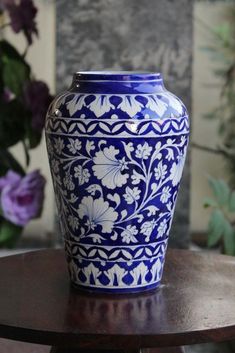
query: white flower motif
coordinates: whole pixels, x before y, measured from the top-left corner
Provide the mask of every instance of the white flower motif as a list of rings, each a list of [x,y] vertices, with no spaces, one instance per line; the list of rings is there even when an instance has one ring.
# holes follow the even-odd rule
[[[161,160],[162,156],[162,153],[160,151],[162,147],[160,140],[159,143],[158,141],[155,147],[155,149],[154,156],[155,154],[155,159]]]
[[[59,161],[55,159],[52,159],[52,164],[51,164],[53,172],[56,174],[59,172]]]
[[[173,94],[169,92],[165,92],[163,93],[164,92],[160,93],[160,95],[168,99],[169,101],[169,106],[173,108],[177,113],[182,114],[183,112],[183,106],[182,104],[177,97]]]
[[[180,182],[184,166],[186,155],[185,151],[179,155],[178,158],[178,163],[174,162],[172,165],[170,172],[170,178],[172,181],[172,185],[175,186]]]
[[[132,181],[132,184],[135,185],[139,184],[141,180],[144,180],[144,178],[141,174],[137,173],[134,169],[133,172],[133,173],[131,177]]]
[[[130,187],[126,187],[125,192],[127,192],[123,195],[124,197],[124,198],[128,204],[132,204],[133,203],[139,199],[140,199],[140,195],[141,191],[137,188],[139,187],[134,187],[132,190]]]
[[[78,227],[78,219],[74,216],[73,215],[69,215],[68,218],[68,222],[70,226],[73,230],[76,230]]]
[[[122,102],[118,105],[118,108],[127,113],[130,117],[134,117],[137,113],[141,111],[143,104],[136,100],[134,96],[130,95],[126,95],[122,98]]]
[[[169,148],[168,147],[168,152],[166,156],[166,159],[169,161],[174,159],[174,153],[173,149]]]
[[[77,112],[77,111],[81,110],[82,107],[85,106],[85,100],[86,96],[84,95],[74,95],[74,96],[71,100],[66,103],[66,106],[69,111],[70,116],[71,116]]]
[[[68,147],[69,151],[73,154],[76,154],[78,150],[79,151],[81,148],[81,141],[77,140],[79,139],[72,140],[74,139],[69,138],[69,139],[70,144],[69,142]]]
[[[82,200],[80,205],[78,209],[78,214],[80,218],[87,217],[87,224],[93,231],[98,224],[102,227],[102,232],[106,233],[110,233],[113,229],[114,223],[117,220],[118,214],[113,207],[110,207],[109,203],[101,197],[98,199],[94,199],[90,196],[85,196]]]
[[[49,155],[53,155],[53,148],[52,144],[51,139],[48,138],[47,141],[47,147],[48,153]]]
[[[164,166],[161,160],[158,164],[158,166],[154,168],[155,176],[156,180],[161,180],[159,179],[163,180],[164,179],[166,174],[167,174],[167,167],[165,164]]]
[[[65,177],[63,179],[64,186],[65,186],[67,190],[74,190],[75,186],[72,180],[72,178],[71,174],[67,173],[66,173]]]
[[[158,114],[160,118],[162,117],[167,109],[168,105],[166,102],[164,102],[156,96],[152,95],[149,95],[148,97],[148,101],[146,105],[146,107],[150,109]]]
[[[153,148],[149,146],[147,142],[145,142],[143,146],[140,143],[137,147],[136,153],[135,154],[137,158],[146,159],[150,156],[152,149]]]
[[[128,169],[127,163],[124,156],[121,160],[116,159],[116,155],[120,152],[112,146],[109,147],[105,147],[102,151],[97,152],[93,160],[95,165],[92,168],[96,177],[101,180],[102,184],[107,187],[111,189],[115,189],[116,187],[120,187],[126,183],[129,174],[121,174],[124,170]]]
[[[157,238],[159,238],[163,236],[163,234],[164,236],[167,229],[167,222],[165,218],[160,224],[157,230],[158,231]]]
[[[64,149],[65,146],[63,140],[59,137],[60,138],[55,138],[54,142],[55,140],[55,142],[54,146],[57,153],[59,155],[61,154],[63,149]]]
[[[135,227],[137,226],[134,226],[128,225],[125,230],[121,233],[122,240],[123,242],[128,244],[132,242],[133,243],[137,243],[137,240],[135,236],[138,232],[137,228]]]
[[[99,118],[100,117],[104,114],[115,108],[116,107],[112,104],[111,103],[108,96],[98,94],[93,96],[95,96],[95,98],[88,106],[93,113]]]
[[[88,169],[83,169],[81,165],[80,165],[76,167],[74,167],[74,177],[79,179],[78,180],[79,185],[83,185],[83,184],[88,182],[90,177],[90,173],[89,173]]]
[[[171,187],[167,186],[163,188],[160,199],[162,203],[167,203],[171,195],[170,192],[170,188]]]
[[[95,149],[94,142],[95,141],[90,141],[89,139],[86,143],[86,150],[89,155],[90,155],[90,151]]]
[[[87,193],[89,193],[94,196],[97,191],[102,195],[102,189],[100,185],[96,184],[92,184],[90,185],[85,189],[89,192]]]
[[[156,221],[153,219],[152,221],[148,221],[143,223],[141,226],[141,230],[140,232],[148,237],[147,238],[146,240],[148,240],[154,229],[156,225]]]
[[[88,236],[93,239],[91,240],[95,243],[101,243],[103,239],[104,240],[106,239],[99,234],[95,233],[92,234]]]

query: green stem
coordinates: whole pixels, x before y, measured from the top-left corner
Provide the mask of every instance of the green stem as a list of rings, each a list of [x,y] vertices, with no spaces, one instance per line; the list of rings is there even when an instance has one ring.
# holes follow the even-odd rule
[[[22,142],[25,155],[26,163],[26,167],[28,167],[30,162],[30,157],[28,149],[26,145],[25,140],[22,141]]]

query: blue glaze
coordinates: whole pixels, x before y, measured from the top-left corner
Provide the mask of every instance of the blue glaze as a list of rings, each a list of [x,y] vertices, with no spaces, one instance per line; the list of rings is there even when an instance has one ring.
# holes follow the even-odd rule
[[[165,89],[161,74],[122,72],[82,72],[75,74],[71,88],[63,94],[55,98],[48,111],[46,126],[46,135],[49,158],[62,231],[71,279],[73,283],[89,290],[108,292],[135,292],[154,288],[160,284],[170,228],[186,154],[189,132],[189,123],[186,108],[178,98]]]

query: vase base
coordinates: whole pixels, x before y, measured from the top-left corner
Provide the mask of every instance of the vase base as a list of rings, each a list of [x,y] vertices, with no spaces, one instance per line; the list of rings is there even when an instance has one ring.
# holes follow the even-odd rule
[[[129,287],[121,288],[115,287],[117,288],[98,287],[90,285],[84,285],[76,283],[71,280],[71,284],[73,288],[86,292],[92,293],[111,294],[137,294],[143,292],[145,292],[158,289],[161,287],[161,281],[156,282],[145,286],[128,288]]]

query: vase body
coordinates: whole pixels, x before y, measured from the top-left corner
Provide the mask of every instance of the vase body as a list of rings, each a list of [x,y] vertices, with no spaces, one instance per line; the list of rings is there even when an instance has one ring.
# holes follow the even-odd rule
[[[161,75],[152,73],[112,72],[82,72],[74,75],[72,86],[68,91],[55,98],[48,111],[46,123],[46,140],[62,234],[64,239],[69,271],[72,283],[87,289],[108,292],[137,292],[157,287],[161,280],[168,239],[186,154],[189,132],[189,123],[186,108],[180,100],[165,89]]]

